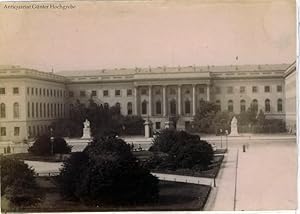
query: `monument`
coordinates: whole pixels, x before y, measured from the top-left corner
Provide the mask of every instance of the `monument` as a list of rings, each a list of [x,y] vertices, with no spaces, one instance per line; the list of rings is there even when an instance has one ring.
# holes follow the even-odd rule
[[[90,124],[90,122],[86,119],[84,123],[83,133],[83,137],[82,135],[81,139],[91,139]]]
[[[149,117],[145,122],[144,125],[145,131],[144,129],[145,133],[145,138],[150,138],[151,136],[151,126],[152,124],[150,120],[149,121]]]
[[[237,126],[237,120],[235,116],[232,118],[231,125],[231,134],[230,132],[229,136],[239,136]]]

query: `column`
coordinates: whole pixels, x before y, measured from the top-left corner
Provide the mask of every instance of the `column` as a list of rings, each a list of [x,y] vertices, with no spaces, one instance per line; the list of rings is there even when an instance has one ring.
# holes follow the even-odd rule
[[[193,116],[197,115],[196,114],[196,85],[193,84],[192,87],[192,96],[193,110]]]
[[[166,116],[167,114],[166,105],[167,107],[166,98],[166,86],[163,86],[163,116]]]
[[[181,85],[178,85],[178,115],[181,115]]]
[[[210,101],[210,86],[211,85],[207,84],[207,101]]]
[[[137,87],[134,87],[134,114],[137,115],[138,115],[138,92]]]
[[[151,116],[152,116],[152,87],[150,84],[149,89],[149,100],[148,98],[149,104],[149,111],[148,115]]]

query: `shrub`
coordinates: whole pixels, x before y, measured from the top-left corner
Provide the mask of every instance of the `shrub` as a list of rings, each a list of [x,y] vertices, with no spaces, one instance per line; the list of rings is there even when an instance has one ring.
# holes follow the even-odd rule
[[[50,138],[48,135],[44,135],[42,136],[37,138],[37,139],[34,143],[28,150],[28,152],[33,154],[36,155],[52,155],[52,149],[54,154],[60,153],[58,154],[66,154],[71,152],[71,149],[72,147],[68,145],[64,139],[59,137],[55,138],[54,137],[53,146]]]
[[[210,144],[205,141],[200,140],[200,136],[189,134],[183,131],[169,130],[163,130],[154,140],[154,142],[149,151],[158,152],[163,152],[168,154],[168,158],[160,158],[158,162],[156,167],[169,169],[173,168],[191,168],[195,165],[201,165],[204,169],[210,164],[213,158],[213,150]],[[154,157],[152,161],[150,158],[148,165],[149,167],[153,167],[155,164]]]
[[[158,197],[158,179],[150,174],[150,171],[140,166],[137,160],[130,151],[130,145],[127,144],[122,140],[115,137],[102,137],[94,140],[83,152],[72,154],[70,159],[65,161],[59,177],[62,193],[63,195],[92,204],[106,203],[111,204],[119,204],[136,203],[148,201],[155,201]]]
[[[42,193],[35,180],[34,175],[34,171],[26,164],[22,161],[16,160],[18,159],[9,158],[1,156],[0,160],[1,170],[1,195],[9,200],[13,205],[20,206],[25,206],[34,204],[40,202],[42,198]]]

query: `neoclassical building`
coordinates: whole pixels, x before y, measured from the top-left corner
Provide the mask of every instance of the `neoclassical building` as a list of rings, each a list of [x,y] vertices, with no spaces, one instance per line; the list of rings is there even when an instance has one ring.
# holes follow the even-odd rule
[[[6,66],[0,67],[0,141],[9,141],[18,142],[48,131],[48,126],[55,120],[69,117],[69,111],[77,100],[86,105],[91,97],[97,103],[109,106],[118,105],[124,115],[139,115],[152,121],[154,129],[164,129],[164,122],[171,116],[178,116],[177,128],[184,129],[192,120],[203,100],[214,102],[221,111],[227,110],[238,114],[248,108],[251,103],[264,111],[267,117],[285,119],[289,130],[295,130],[296,118],[296,67],[294,62],[293,64],[260,65],[209,66],[169,67],[148,68],[87,70],[77,71],[63,71],[56,73],[50,73],[14,66]]]

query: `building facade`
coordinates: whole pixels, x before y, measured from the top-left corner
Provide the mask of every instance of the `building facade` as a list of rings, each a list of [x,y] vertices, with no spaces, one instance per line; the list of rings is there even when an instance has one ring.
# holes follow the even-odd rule
[[[177,128],[184,129],[192,120],[203,100],[216,103],[221,111],[229,111],[238,114],[253,104],[264,111],[267,117],[285,119],[289,128],[295,129],[296,113],[296,86],[296,70],[294,64],[223,66],[206,66],[170,67],[99,70],[63,71],[55,74],[17,67],[0,67],[0,141],[10,140],[16,142],[41,134],[48,131],[48,126],[55,120],[68,117],[69,111],[78,99],[82,103],[87,104],[91,97],[96,103],[111,106],[116,105],[120,106],[123,115],[139,115],[152,121],[154,129],[164,129],[164,123],[172,116],[178,117]]]

